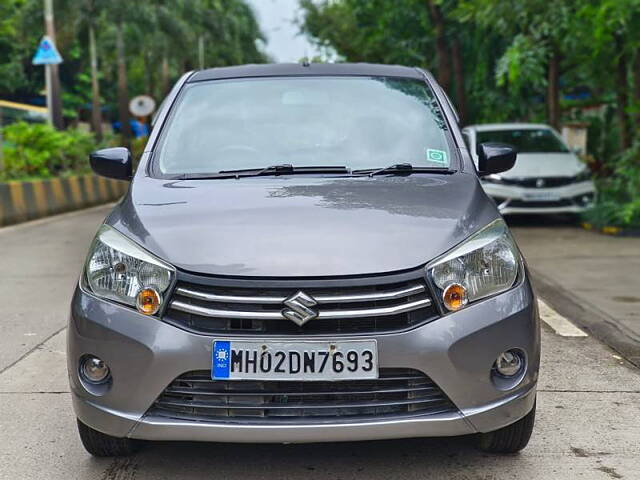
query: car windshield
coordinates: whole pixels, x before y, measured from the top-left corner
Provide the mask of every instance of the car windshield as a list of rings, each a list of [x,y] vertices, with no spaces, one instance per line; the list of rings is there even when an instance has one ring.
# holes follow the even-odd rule
[[[294,167],[323,166],[345,166],[351,170],[383,167],[399,163],[409,163],[416,167],[449,168],[451,160],[446,123],[431,90],[425,82],[411,79],[380,77],[274,77],[259,79],[219,80],[187,85],[171,114],[168,125],[164,128],[154,158],[154,167],[160,174],[173,175],[204,174],[230,170],[257,169],[272,165],[290,164]]]
[[[564,144],[552,130],[544,128],[538,129],[524,129],[481,131],[477,132],[477,143],[496,142],[508,144],[514,147],[518,153],[566,153],[569,151]]]

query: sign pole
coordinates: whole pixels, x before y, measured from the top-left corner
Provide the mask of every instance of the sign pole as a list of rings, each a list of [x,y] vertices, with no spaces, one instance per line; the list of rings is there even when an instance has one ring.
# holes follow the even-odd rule
[[[51,90],[51,65],[45,65],[45,77],[46,85],[45,90],[46,94],[47,114],[48,124],[53,125],[54,124],[53,117],[52,113],[53,113],[52,105]]]
[[[48,72],[47,77],[49,81],[48,96],[48,105],[53,126],[59,130],[64,128],[62,112],[62,107],[61,90],[59,76],[59,69],[57,64],[51,64],[46,66]],[[53,0],[44,0],[45,32],[55,45],[55,28],[54,19]]]

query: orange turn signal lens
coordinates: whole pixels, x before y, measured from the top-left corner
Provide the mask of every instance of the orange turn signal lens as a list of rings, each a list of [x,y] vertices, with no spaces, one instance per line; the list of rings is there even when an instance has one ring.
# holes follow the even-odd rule
[[[152,315],[158,312],[161,302],[161,296],[155,289],[151,288],[144,288],[137,293],[136,303],[138,311],[146,315]]]
[[[462,284],[453,283],[446,287],[443,293],[443,301],[447,309],[451,311],[455,311],[458,310],[467,304],[468,300],[466,288]]]

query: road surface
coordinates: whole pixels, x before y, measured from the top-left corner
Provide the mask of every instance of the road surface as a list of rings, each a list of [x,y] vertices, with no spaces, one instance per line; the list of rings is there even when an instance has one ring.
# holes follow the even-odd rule
[[[0,301],[3,307],[0,325],[0,480],[55,479],[123,480],[142,479],[310,479],[320,478],[405,479],[443,478],[464,480],[525,479],[640,479],[640,372],[615,351],[575,328],[572,322],[544,304],[542,311],[548,324],[543,324],[543,356],[538,398],[538,418],[530,446],[518,456],[495,456],[477,452],[469,439],[425,439],[337,444],[291,445],[252,445],[173,443],[153,444],[129,459],[94,459],[84,452],[78,440],[66,377],[65,354],[65,326],[70,296],[91,238],[108,209],[103,207],[0,230]]]

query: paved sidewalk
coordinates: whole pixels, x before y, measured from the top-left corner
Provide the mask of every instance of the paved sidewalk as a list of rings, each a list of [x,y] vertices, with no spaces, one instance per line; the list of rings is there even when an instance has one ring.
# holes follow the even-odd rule
[[[537,292],[555,309],[607,343],[636,365],[640,367],[640,238],[613,237],[586,231],[578,227],[559,223],[553,224],[551,220],[535,220],[518,219],[510,221],[515,235],[529,265]]]

